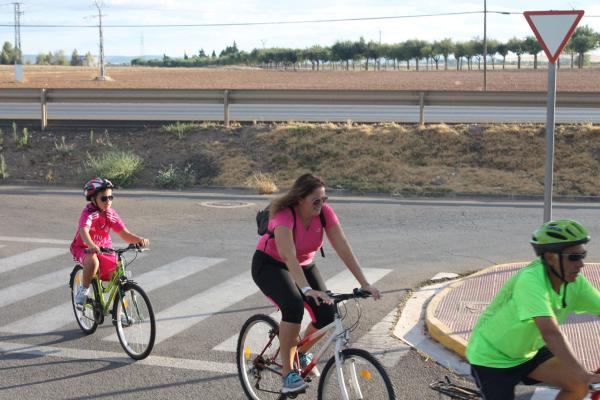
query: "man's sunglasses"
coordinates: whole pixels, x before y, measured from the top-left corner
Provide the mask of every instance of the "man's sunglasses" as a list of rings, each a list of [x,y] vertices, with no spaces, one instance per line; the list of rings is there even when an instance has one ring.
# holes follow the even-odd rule
[[[314,206],[318,206],[324,203],[328,200],[328,197],[324,196],[326,197],[321,198],[317,198],[312,201],[312,205]]]
[[[107,202],[107,200],[113,201],[114,197],[115,196],[111,195],[109,196],[101,196],[100,199],[102,202]]]
[[[563,255],[567,256],[568,260],[574,262],[580,261],[586,258],[587,252],[583,252],[581,253],[572,253],[568,254],[566,253]]]

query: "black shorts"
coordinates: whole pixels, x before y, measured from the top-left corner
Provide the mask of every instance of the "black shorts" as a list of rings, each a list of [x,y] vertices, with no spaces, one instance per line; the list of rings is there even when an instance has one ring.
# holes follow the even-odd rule
[[[485,400],[512,400],[516,397],[514,392],[516,385],[522,382],[526,385],[534,385],[541,382],[527,377],[528,375],[544,362],[554,357],[553,353],[544,345],[532,359],[522,364],[508,368],[494,368],[476,365],[471,365],[471,372],[477,385],[481,391]]]
[[[301,323],[305,306],[308,310],[314,326],[319,329],[325,327],[334,320],[334,310],[333,305],[323,304],[318,304],[312,299],[304,296],[293,280],[285,263],[276,260],[264,252],[257,250],[253,256],[252,265],[252,276],[254,281],[264,294],[271,299],[282,312],[282,321],[293,323]],[[305,276],[311,288],[321,291],[327,290],[325,284],[315,264],[311,264],[302,268]]]

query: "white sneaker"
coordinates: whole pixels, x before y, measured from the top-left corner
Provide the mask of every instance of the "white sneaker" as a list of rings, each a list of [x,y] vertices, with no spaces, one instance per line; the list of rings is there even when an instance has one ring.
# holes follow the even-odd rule
[[[84,305],[89,295],[89,291],[90,291],[89,287],[87,288],[80,286],[75,296],[75,305],[77,309],[83,309],[83,305]]]

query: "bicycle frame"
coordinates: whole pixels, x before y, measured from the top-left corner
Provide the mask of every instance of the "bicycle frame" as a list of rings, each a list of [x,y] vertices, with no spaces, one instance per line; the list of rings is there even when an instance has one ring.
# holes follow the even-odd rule
[[[297,346],[300,347],[306,343],[324,335],[329,331],[333,330],[317,353],[313,357],[311,361],[304,370],[301,371],[301,377],[305,378],[315,366],[318,360],[331,345],[335,340],[335,351],[334,355],[336,366],[336,371],[340,392],[342,395],[342,400],[348,400],[349,398],[344,382],[344,374],[341,365],[342,361],[340,357],[341,352],[349,341],[349,331],[344,327],[336,303],[335,308],[335,317],[333,322],[315,332],[307,336],[300,341]],[[356,393],[362,396],[355,371],[353,370],[351,382]],[[299,359],[298,352],[296,352],[296,361],[299,366]]]
[[[99,293],[99,298],[98,300],[103,311],[106,316],[108,314],[110,305],[114,302],[121,277],[125,275],[124,267],[124,263],[119,255],[117,263],[117,268],[113,274],[112,278],[105,287],[99,277],[96,274],[93,279],[95,280]],[[105,297],[108,293],[108,299],[105,300]]]

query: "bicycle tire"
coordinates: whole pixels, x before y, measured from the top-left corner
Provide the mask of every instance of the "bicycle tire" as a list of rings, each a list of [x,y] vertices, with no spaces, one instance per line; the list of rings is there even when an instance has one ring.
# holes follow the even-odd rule
[[[113,316],[118,338],[121,345],[125,352],[132,358],[136,360],[140,360],[145,358],[149,355],[153,348],[156,335],[156,328],[155,317],[151,303],[147,295],[141,287],[135,283],[131,282],[127,282],[117,294],[114,301],[113,310]]]
[[[349,348],[341,351],[340,357],[342,362],[344,386],[345,386],[350,400],[366,399],[373,400],[395,400],[396,398],[391,381],[384,368],[378,360],[371,354],[367,351],[361,349]],[[341,390],[338,384],[337,368],[335,362],[335,357],[332,356],[328,361],[321,374],[318,390],[318,400],[342,399]],[[356,369],[357,363],[359,367],[358,372]]]
[[[91,296],[84,305],[82,310],[77,309],[75,302],[75,296],[79,288],[82,284],[83,276],[83,267],[80,265],[76,265],[71,273],[69,281],[69,286],[71,289],[71,302],[75,318],[81,330],[87,335],[92,334],[95,332],[99,324],[96,316],[97,312],[94,308],[96,291],[92,290]]]
[[[278,323],[272,318],[263,314],[258,314],[249,318],[242,327],[239,334],[236,351],[236,362],[240,381],[247,398],[253,400],[262,400],[285,399],[286,397],[280,393],[282,383],[281,374],[281,366],[277,362],[279,356]]]

